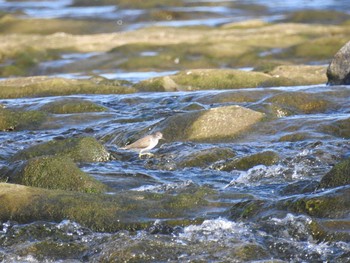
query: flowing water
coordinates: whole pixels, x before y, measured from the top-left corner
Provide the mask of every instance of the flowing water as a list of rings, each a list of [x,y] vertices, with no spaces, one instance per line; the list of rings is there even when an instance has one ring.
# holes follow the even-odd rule
[[[22,149],[57,138],[84,135],[92,136],[100,140],[115,157],[109,162],[81,164],[79,168],[115,189],[110,194],[127,190],[144,192],[177,194],[188,189],[207,187],[216,191],[215,202],[221,205],[194,213],[192,219],[201,218],[201,223],[168,227],[157,219],[150,229],[139,231],[120,231],[116,233],[98,233],[69,220],[58,222],[35,222],[23,225],[10,221],[1,223],[0,230],[0,257],[6,262],[252,262],[349,262],[350,244],[343,241],[321,241],[314,238],[311,227],[314,218],[308,216],[286,211],[282,213],[273,209],[266,211],[267,216],[261,219],[245,220],[236,219],[230,211],[234,205],[246,200],[260,200],[264,202],[276,202],[305,195],[299,186],[315,185],[340,159],[350,156],[350,141],[330,132],[328,128],[338,121],[350,119],[350,86],[314,86],[246,89],[231,91],[217,91],[142,93],[123,95],[77,95],[65,97],[89,100],[106,107],[107,112],[57,115],[36,129],[30,131],[0,132],[0,165],[6,165],[6,159]],[[155,128],[166,118],[175,114],[188,111],[186,107],[195,104],[205,109],[228,105],[239,105],[253,109],[263,108],[271,97],[285,92],[315,94],[328,100],[332,106],[322,113],[277,114],[279,118],[273,118],[260,123],[254,130],[235,140],[218,143],[171,142],[165,140],[154,150],[155,158],[138,159],[137,155],[126,158],[119,158],[123,153],[118,149],[125,144],[127,138],[133,136],[146,129]],[[279,154],[279,161],[271,166],[258,165],[246,170],[224,171],[222,160],[203,167],[178,167],[177,157],[214,147],[227,148],[235,151],[237,158],[265,151],[273,151]],[[70,1],[7,2],[0,0],[0,8],[10,10],[23,10],[28,16],[45,17],[97,17],[101,14],[110,19],[120,19],[121,15],[139,15],[143,11],[131,10],[127,11],[109,7],[69,7]],[[268,5],[272,17],[282,9],[308,7],[340,9],[344,1],[283,1],[284,5],[265,1],[248,1]],[[34,110],[60,98],[56,97],[9,99],[0,101],[7,107]],[[116,72],[99,73],[107,78],[124,79],[135,82],[159,75],[168,75],[176,72]],[[57,75],[56,67],[96,55],[89,53],[83,55],[67,54],[57,61],[51,61],[41,65],[46,73]],[[27,249],[40,241],[61,248],[61,252],[53,255],[48,251],[34,252],[42,256],[36,258]],[[185,23],[213,25],[224,22],[226,14],[231,12],[225,8],[217,8],[208,11],[219,14],[222,18],[210,18],[207,22],[192,20]],[[234,101],[218,99],[235,94],[248,93],[257,94],[258,98],[253,102],[238,103]],[[304,140],[285,140],[281,139],[291,134],[303,134]],[[249,259],[243,251],[250,249],[259,257]],[[72,78],[85,77],[85,72],[64,75]],[[74,257],[77,248],[81,249],[78,259]],[[164,21],[162,25],[172,26],[171,22]],[[182,26],[181,22],[175,21],[173,26]],[[189,12],[197,11],[192,6]]]

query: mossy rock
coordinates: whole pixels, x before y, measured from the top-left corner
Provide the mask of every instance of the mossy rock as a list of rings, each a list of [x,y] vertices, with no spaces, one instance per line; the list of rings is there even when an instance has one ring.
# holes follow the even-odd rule
[[[208,110],[196,111],[178,114],[170,117],[165,120],[160,124],[160,128],[165,135],[168,141],[183,141],[187,140],[194,141],[224,141],[231,140],[246,132],[255,124],[259,122],[263,119],[264,115],[263,113],[257,112],[243,107],[235,106],[225,106],[223,107],[213,108]]]
[[[325,25],[334,24],[340,24],[350,19],[350,15],[346,14],[347,13],[337,11],[329,10],[300,10],[302,11],[297,11],[289,14],[286,19],[282,20],[284,22],[304,23],[319,24],[327,24]]]
[[[47,156],[35,158],[29,160],[19,167],[13,170],[8,177],[8,182],[29,186],[51,189],[57,189],[93,193],[99,193],[106,190],[106,186],[93,178],[79,169],[71,159],[67,157]]]
[[[348,185],[350,184],[350,158],[337,163],[325,176],[324,175],[320,182],[319,188],[329,188],[341,186]]]
[[[202,187],[182,192],[175,196],[172,194],[159,194],[130,191],[124,191],[113,195],[109,194],[98,194],[84,193],[72,191],[54,190],[24,186],[6,183],[0,183],[0,221],[14,220],[19,223],[28,223],[39,220],[60,222],[65,219],[71,220],[91,229],[95,231],[104,232],[115,232],[119,230],[127,230],[132,231],[149,228],[153,224],[156,219],[162,219],[166,223],[185,226],[194,223],[193,212],[207,211],[212,207],[219,206],[213,202],[208,202],[206,199],[216,193],[215,191]]]
[[[322,113],[326,112],[331,108],[332,104],[331,102],[323,97],[316,94],[311,93],[299,92],[284,92],[271,97],[266,101],[276,105],[288,111],[296,113],[312,114],[313,113]]]
[[[241,260],[243,262],[247,262],[251,261],[260,260],[264,258],[269,258],[269,253],[264,247],[257,244],[244,244],[246,245],[242,245],[235,248],[233,254],[234,252],[235,257],[237,260]]]
[[[108,109],[106,108],[90,101],[79,99],[64,99],[62,100],[54,101],[44,105],[41,108],[43,111],[55,114],[69,114],[74,113],[95,112],[100,112],[105,111]]]
[[[82,35],[87,34],[106,33],[110,33],[115,32],[116,25],[114,21],[108,21],[80,19],[57,19],[25,18],[21,18],[17,16],[10,15],[6,15],[0,19],[0,31],[5,34],[37,34],[46,35],[53,34],[58,32],[62,32],[70,34]]]
[[[272,70],[267,73],[274,77],[273,78],[265,82],[263,86],[289,86],[306,85],[323,84],[327,82],[327,78],[326,74],[327,68],[326,66],[321,66],[299,65],[281,65],[276,67]]]
[[[322,37],[316,39],[312,39],[293,46],[287,49],[283,52],[275,56],[278,58],[288,59],[288,60],[300,62],[316,61],[323,60],[328,60],[333,57],[336,52],[348,41],[348,38],[342,36],[338,37],[330,36]]]
[[[239,170],[247,170],[255,166],[260,165],[270,166],[277,163],[279,160],[279,156],[276,152],[272,151],[266,151],[258,153],[247,156],[225,163],[222,169],[222,170],[226,171]]]
[[[211,69],[200,69],[198,70],[183,71],[174,75],[150,79],[141,82],[134,86],[141,91],[184,91],[201,90],[224,89],[255,88],[258,87],[265,81],[271,78],[270,76],[259,72],[250,72],[237,70]]]
[[[337,188],[320,193],[312,194],[305,196],[297,198],[292,198],[278,202],[277,206],[283,209],[287,209],[290,211],[298,213],[304,213],[308,215],[320,218],[330,218],[337,219],[344,218],[348,216],[350,212],[350,186],[348,185],[341,188]]]
[[[98,142],[95,138],[89,137],[82,137],[78,138],[70,138],[62,140],[55,140],[33,146],[23,150],[19,152],[13,156],[12,160],[25,160],[30,159],[36,157],[47,155],[64,156],[69,158],[76,162],[98,162],[105,161],[109,160],[110,155],[103,145]]]
[[[0,108],[0,130],[4,131],[8,131],[28,129],[37,129],[40,124],[44,122],[47,118],[47,114],[43,112],[37,111],[30,111],[12,110],[4,108]]]
[[[340,120],[336,121],[328,125],[325,125],[321,127],[321,129],[322,131],[332,135],[347,139],[349,139],[350,137],[350,118],[346,118],[348,119]]]
[[[293,133],[282,136],[279,139],[280,142],[294,142],[303,141],[311,137],[312,136],[308,133],[304,132],[295,132],[297,133]]]
[[[327,220],[314,220],[309,224],[310,230],[311,228],[313,238],[319,242],[337,242],[341,241],[346,242],[350,242],[350,220],[348,219],[329,219]]]
[[[231,149],[214,147],[209,149],[202,150],[186,156],[183,159],[179,164],[180,167],[206,167],[215,162],[220,160],[224,160],[235,156],[235,154]]]
[[[58,96],[61,95],[84,94],[119,94],[134,93],[136,90],[130,87],[119,86],[115,86],[112,80],[108,86],[106,83],[101,84],[97,83],[92,80],[67,79],[61,78],[38,77],[28,77],[24,78],[17,78],[0,81],[0,98],[9,98],[32,97]]]

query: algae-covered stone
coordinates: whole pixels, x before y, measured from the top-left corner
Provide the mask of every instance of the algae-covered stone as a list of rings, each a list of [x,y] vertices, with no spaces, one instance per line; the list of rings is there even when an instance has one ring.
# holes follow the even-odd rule
[[[178,114],[167,118],[160,126],[167,139],[171,141],[183,140],[202,141],[220,141],[231,140],[243,133],[248,131],[252,126],[262,120],[265,114],[238,106],[226,106],[205,110]]]
[[[31,159],[26,162],[12,171],[8,177],[8,182],[29,186],[51,189],[60,189],[64,190],[85,192],[92,193],[97,193],[106,190],[105,185],[101,183],[79,169],[73,161],[67,157],[43,156],[45,157],[40,157]]]
[[[180,72],[174,75],[150,79],[138,83],[135,87],[142,91],[184,91],[199,90],[222,89],[254,88],[260,86],[265,81],[271,78],[269,75],[258,72],[250,72],[237,70],[215,69],[200,69],[196,70],[189,70]]]
[[[350,118],[346,118],[348,119],[339,120],[335,121],[332,123],[328,125],[321,126],[321,129],[322,131],[332,135],[337,136],[348,139],[350,138]]]
[[[327,82],[326,71],[326,66],[296,65],[280,65],[267,73],[274,77],[270,80],[269,80],[264,83],[265,86],[288,86],[303,85],[307,85],[322,84]]]
[[[101,84],[97,83],[92,80],[70,79],[58,78],[54,78],[38,76],[39,77],[14,78],[0,81],[0,98],[8,98],[31,97],[52,96],[76,94],[117,94],[134,93],[135,89],[128,87],[114,85],[112,80],[108,86],[106,83]]]
[[[87,112],[99,112],[108,110],[104,107],[100,105],[98,105],[90,101],[79,99],[64,99],[62,100],[54,101],[45,105],[40,109],[42,110],[50,113],[59,114],[82,113]]]
[[[323,192],[295,198],[296,197],[291,198],[287,200],[282,200],[278,203],[278,207],[299,213],[305,213],[311,216],[322,218],[334,218],[332,219],[348,217],[350,210],[350,186],[348,185],[341,188],[337,188]]]
[[[227,171],[238,170],[247,170],[255,166],[260,165],[270,166],[277,163],[279,160],[279,156],[276,152],[272,151],[265,151],[263,152],[262,152],[246,156],[245,156],[241,158],[230,161],[224,164],[221,170]]]
[[[327,24],[325,25],[333,24],[337,24],[345,22],[345,21],[350,19],[350,15],[343,12],[330,10],[301,10],[299,11],[293,12],[287,15],[286,19],[282,20],[285,22],[307,23],[318,24]]]
[[[50,155],[65,156],[70,158],[76,162],[98,162],[105,161],[109,160],[110,155],[103,145],[98,142],[95,138],[89,137],[81,137],[77,138],[70,138],[62,140],[54,140],[44,143],[32,146],[24,150],[19,152],[13,156],[12,160],[23,160],[46,155]]]
[[[350,184],[350,158],[337,163],[323,178],[322,177],[319,187],[322,188],[329,188],[341,186],[348,185]]]
[[[231,149],[214,147],[214,148],[207,149],[185,156],[179,165],[182,167],[204,167],[208,166],[213,163],[220,160],[224,160],[235,156],[235,154]]]
[[[5,131],[19,130],[28,129],[37,129],[39,125],[45,121],[47,117],[47,114],[43,112],[37,111],[32,111],[12,110],[4,108],[0,108],[0,130]]]
[[[218,206],[213,202],[212,204],[206,200],[214,191],[204,187],[197,188],[190,191],[180,193],[175,196],[172,194],[159,194],[131,191],[120,192],[113,195],[107,194],[95,194],[58,190],[51,190],[40,188],[30,187],[6,183],[0,183],[0,221],[14,220],[19,223],[29,223],[35,221],[42,220],[60,222],[65,219],[71,220],[91,229],[95,231],[114,232],[123,229],[133,231],[150,227],[156,219],[161,219],[166,220],[171,223],[172,219],[178,225],[187,225],[194,222],[193,215],[193,211],[207,211],[213,206]]]
[[[331,62],[328,67],[327,71],[328,83],[331,85],[337,85],[346,84],[346,85],[350,84],[350,41],[349,41],[335,54]]]
[[[317,94],[301,92],[285,92],[276,95],[267,100],[267,101],[272,103],[288,111],[296,113],[303,113],[307,114],[316,113],[321,113],[325,112],[331,108],[332,104],[330,101],[323,97]]]

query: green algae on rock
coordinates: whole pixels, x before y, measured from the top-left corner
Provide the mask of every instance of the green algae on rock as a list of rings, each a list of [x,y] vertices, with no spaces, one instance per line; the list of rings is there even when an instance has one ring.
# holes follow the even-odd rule
[[[301,92],[284,92],[279,94],[275,95],[267,100],[269,102],[274,104],[291,113],[303,113],[307,114],[316,113],[321,113],[325,112],[331,108],[332,104],[331,102],[322,96],[316,94]]]
[[[342,161],[336,164],[327,174],[323,176],[320,182],[319,188],[329,188],[348,185],[350,184],[350,158],[347,159]]]
[[[222,168],[220,169],[224,171],[241,170],[247,170],[255,166],[260,165],[270,166],[277,163],[279,160],[279,156],[276,152],[272,151],[266,151],[262,152],[246,156],[224,163]]]
[[[32,97],[38,97],[53,96],[77,94],[124,94],[133,93],[136,91],[131,87],[115,86],[113,81],[111,81],[111,85],[97,83],[92,80],[66,79],[62,78],[55,78],[40,76],[36,77],[30,77],[10,79],[0,81],[0,98],[9,98]]]
[[[43,112],[39,111],[32,111],[12,110],[4,108],[0,108],[0,130],[4,131],[8,131],[28,129],[37,129],[39,125],[45,121],[47,117],[47,114]]]
[[[106,161],[110,159],[110,155],[103,145],[98,142],[95,138],[91,137],[80,137],[78,138],[70,138],[62,140],[54,140],[44,143],[32,146],[19,152],[12,157],[12,160],[25,160],[41,156],[47,155],[64,156],[69,158],[76,162],[97,162]]]
[[[95,112],[100,112],[105,111],[108,109],[104,107],[87,100],[79,99],[62,99],[60,100],[51,102],[41,107],[41,110],[51,113],[56,114],[67,114],[74,113]]]
[[[195,70],[182,71],[174,75],[155,78],[143,81],[134,86],[141,91],[182,91],[203,90],[218,89],[253,88],[260,86],[265,81],[272,77],[261,72],[249,72],[238,70],[214,69],[199,69]]]
[[[238,106],[224,106],[205,110],[177,114],[166,119],[160,125],[161,130],[167,135],[167,140],[176,141],[176,140],[203,141],[222,141],[231,140],[246,132],[255,124],[262,120],[265,114]]]
[[[350,137],[350,118],[346,118],[348,119],[339,120],[335,121],[328,125],[325,125],[321,126],[321,130],[324,132],[325,132],[334,136],[343,137],[341,138],[349,139]]]
[[[215,194],[213,190],[208,191],[208,188],[203,188],[193,189],[189,192],[179,193],[177,197],[170,194],[157,194],[127,191],[113,195],[107,194],[95,194],[70,191],[56,190],[51,190],[5,183],[0,183],[0,221],[14,220],[19,223],[28,223],[39,220],[54,221],[59,222],[65,219],[71,220],[76,222],[95,231],[106,232],[114,232],[120,230],[128,230],[132,231],[148,228],[154,223],[155,219],[163,219],[169,221],[176,219],[176,225],[187,225],[193,223],[193,212],[202,210],[207,211],[208,207],[217,206],[217,204],[212,204],[205,199],[209,196]]]
[[[179,165],[182,167],[206,167],[217,161],[226,159],[231,158],[235,156],[235,154],[231,149],[227,148],[221,148],[215,147],[213,148],[205,149],[183,157],[182,160]]]
[[[73,161],[69,157],[49,156],[45,156],[41,157],[35,158],[29,160],[12,171],[9,172],[8,176],[8,182],[29,186],[51,189],[57,189],[93,193],[99,193],[104,191],[107,189],[105,185],[101,183],[79,169]]]

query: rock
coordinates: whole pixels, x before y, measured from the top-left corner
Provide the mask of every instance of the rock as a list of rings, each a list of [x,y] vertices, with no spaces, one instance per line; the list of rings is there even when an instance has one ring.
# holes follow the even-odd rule
[[[183,159],[179,164],[180,167],[206,167],[213,163],[217,161],[226,159],[231,158],[235,156],[235,154],[231,149],[214,147],[214,148],[207,149],[196,152],[192,154],[190,154],[182,158]]]
[[[12,110],[4,108],[0,108],[0,130],[4,131],[8,131],[28,129],[37,129],[39,125],[45,121],[47,117],[47,114],[43,112],[37,111],[32,111]]]
[[[136,91],[132,87],[116,86],[112,80],[108,86],[104,81],[102,84],[97,83],[93,80],[68,79],[47,77],[42,76],[33,77],[13,78],[0,81],[0,98],[9,98],[32,97],[53,96],[77,94],[122,94],[133,93]]]
[[[304,213],[308,215],[320,218],[331,218],[336,219],[341,218],[345,218],[349,215],[350,211],[350,185],[342,188],[338,188],[320,193],[311,194],[297,198],[294,197],[278,202],[278,207],[281,208],[287,209],[296,213]]]
[[[62,100],[54,101],[44,105],[41,108],[43,111],[55,114],[66,114],[75,113],[94,112],[99,112],[108,110],[104,107],[100,105],[98,105],[90,101],[79,99],[64,99]]]
[[[275,95],[266,101],[272,103],[281,109],[278,111],[284,112],[288,115],[302,113],[306,114],[317,113],[323,113],[330,109],[333,104],[328,100],[322,96],[315,94],[311,93],[299,92],[284,92],[279,94]]]
[[[346,85],[350,84],[350,41],[349,41],[336,53],[333,59],[329,65],[327,70],[328,84],[333,85]]]
[[[70,158],[76,162],[98,162],[105,161],[109,160],[110,155],[103,145],[98,142],[95,138],[89,137],[81,137],[79,138],[70,138],[62,140],[55,140],[33,146],[23,150],[19,152],[13,156],[12,160],[25,160],[37,157],[46,155],[65,156]]]
[[[252,126],[262,120],[265,114],[238,106],[225,106],[223,107],[213,108],[208,110],[204,110],[178,114],[168,118],[160,124],[160,128],[168,141],[183,141],[187,140],[192,141],[220,141],[231,140],[243,133],[248,131]]]
[[[329,134],[343,138],[348,139],[350,138],[350,118],[346,118],[348,119],[344,119],[335,121],[330,124],[321,126],[321,130]]]
[[[265,81],[271,78],[269,75],[259,72],[250,72],[238,70],[214,69],[198,69],[194,70],[182,71],[174,75],[155,78],[143,81],[134,86],[141,91],[185,91],[200,90],[223,89],[255,88],[261,85]]]
[[[31,159],[20,166],[7,173],[8,181],[10,183],[14,183],[29,186],[51,189],[57,189],[93,193],[99,193],[106,190],[106,186],[80,170],[72,160],[66,157],[49,156],[40,157]]]
[[[237,159],[227,162],[222,166],[221,170],[225,171],[240,170],[247,170],[255,166],[260,165],[270,166],[277,163],[279,160],[279,155],[273,151],[265,151],[263,152],[262,152],[250,155]]]
[[[264,84],[264,86],[288,86],[303,85],[307,85],[322,84],[327,82],[326,71],[326,66],[297,65],[280,65],[267,73],[274,77],[270,80],[267,80]]]
[[[337,24],[342,23],[350,19],[350,15],[346,13],[338,11],[328,10],[302,10],[294,12],[288,14],[286,18],[281,21],[285,22],[294,23],[320,24],[324,24],[328,25],[333,24]]]
[[[319,188],[331,188],[341,186],[349,185],[350,183],[350,158],[347,159],[342,161],[337,164],[324,176],[323,177],[320,182]]]
[[[13,220],[19,223],[28,223],[41,220],[59,222],[63,220],[71,220],[80,224],[84,227],[88,227],[94,231],[105,232],[115,232],[119,230],[128,230],[132,231],[149,228],[153,224],[156,219],[161,219],[164,223],[168,222],[169,225],[182,225],[184,226],[200,222],[200,220],[193,219],[193,212],[206,211],[219,205],[214,202],[209,202],[205,199],[213,195],[214,191],[205,187],[201,187],[187,190],[180,193],[175,196],[172,194],[160,194],[132,191],[124,191],[113,194],[95,194],[58,190],[51,190],[6,183],[0,183],[0,221],[4,221]]]

